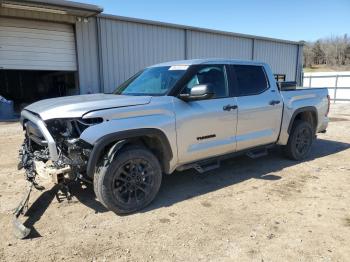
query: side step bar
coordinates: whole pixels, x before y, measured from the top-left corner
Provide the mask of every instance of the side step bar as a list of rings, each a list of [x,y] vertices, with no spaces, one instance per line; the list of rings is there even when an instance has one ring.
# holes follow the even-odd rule
[[[194,164],[194,169],[200,173],[202,174],[202,173],[219,168],[221,163],[220,162],[219,160],[215,160],[213,161],[209,161],[201,162]]]
[[[201,174],[211,170],[219,168],[221,163],[221,159],[207,159],[209,160],[205,160],[198,162],[192,163],[181,166],[176,169],[178,171],[182,171],[190,169],[194,169]]]
[[[251,158],[254,159],[262,157],[267,155],[268,153],[267,149],[265,148],[263,149],[255,150],[247,152],[246,155]]]
[[[268,149],[274,146],[274,144],[270,144],[254,149],[246,150],[238,152],[231,153],[226,155],[220,156],[213,158],[192,163],[186,164],[177,168],[176,170],[178,171],[182,171],[187,170],[193,168],[200,173],[203,173],[220,167],[222,159],[223,160],[224,160],[241,155],[245,155],[244,154],[253,159],[259,158],[268,155]]]

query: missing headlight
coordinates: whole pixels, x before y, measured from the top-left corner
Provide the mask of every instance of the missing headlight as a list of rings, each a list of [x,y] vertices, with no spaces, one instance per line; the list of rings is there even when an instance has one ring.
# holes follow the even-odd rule
[[[51,134],[56,138],[62,137],[71,139],[76,138],[78,138],[85,129],[89,127],[103,122],[103,118],[92,118],[86,119],[79,118],[75,119],[55,119],[46,121],[46,124]]]
[[[75,126],[80,135],[85,129],[93,125],[95,125],[103,122],[103,119],[101,118],[89,118],[87,119],[76,119],[75,122]]]

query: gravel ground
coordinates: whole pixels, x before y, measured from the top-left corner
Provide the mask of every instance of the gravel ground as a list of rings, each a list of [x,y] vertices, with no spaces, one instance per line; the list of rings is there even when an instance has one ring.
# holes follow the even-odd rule
[[[35,191],[31,198],[32,205],[23,221],[34,229],[29,239],[17,241],[12,234],[12,218],[11,213],[21,199],[25,186],[22,171],[16,171],[17,152],[23,136],[19,123],[0,123],[0,261],[54,261],[58,260],[75,261],[339,261],[350,261],[350,104],[337,104],[332,107],[330,125],[326,134],[320,134],[314,145],[310,156],[306,161],[296,162],[284,159],[278,149],[272,150],[268,156],[253,160],[246,157],[240,157],[224,162],[220,169],[200,175],[193,171],[180,172],[164,177],[161,190],[156,199],[149,207],[139,213],[126,216],[118,216],[106,210],[95,198],[92,187],[78,184],[71,188],[75,196],[70,204],[66,200],[59,204],[55,196],[55,188],[42,193]]]

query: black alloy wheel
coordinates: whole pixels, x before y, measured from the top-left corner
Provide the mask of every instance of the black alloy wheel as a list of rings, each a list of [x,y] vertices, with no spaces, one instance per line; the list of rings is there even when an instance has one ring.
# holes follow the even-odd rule
[[[154,199],[160,188],[162,177],[162,170],[158,159],[152,152],[145,148],[140,146],[128,146],[120,150],[111,162],[102,167],[98,168],[94,176],[94,191],[99,201],[110,210],[118,214],[128,214],[140,210],[149,204]]]

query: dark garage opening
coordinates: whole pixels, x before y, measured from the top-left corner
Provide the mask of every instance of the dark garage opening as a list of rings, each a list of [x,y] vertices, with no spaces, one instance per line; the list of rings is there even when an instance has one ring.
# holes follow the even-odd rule
[[[15,113],[14,118],[18,117],[19,112],[27,105],[36,101],[48,98],[79,94],[77,76],[77,72],[49,71],[16,70],[0,70],[0,95],[6,99],[14,101],[14,109]]]

